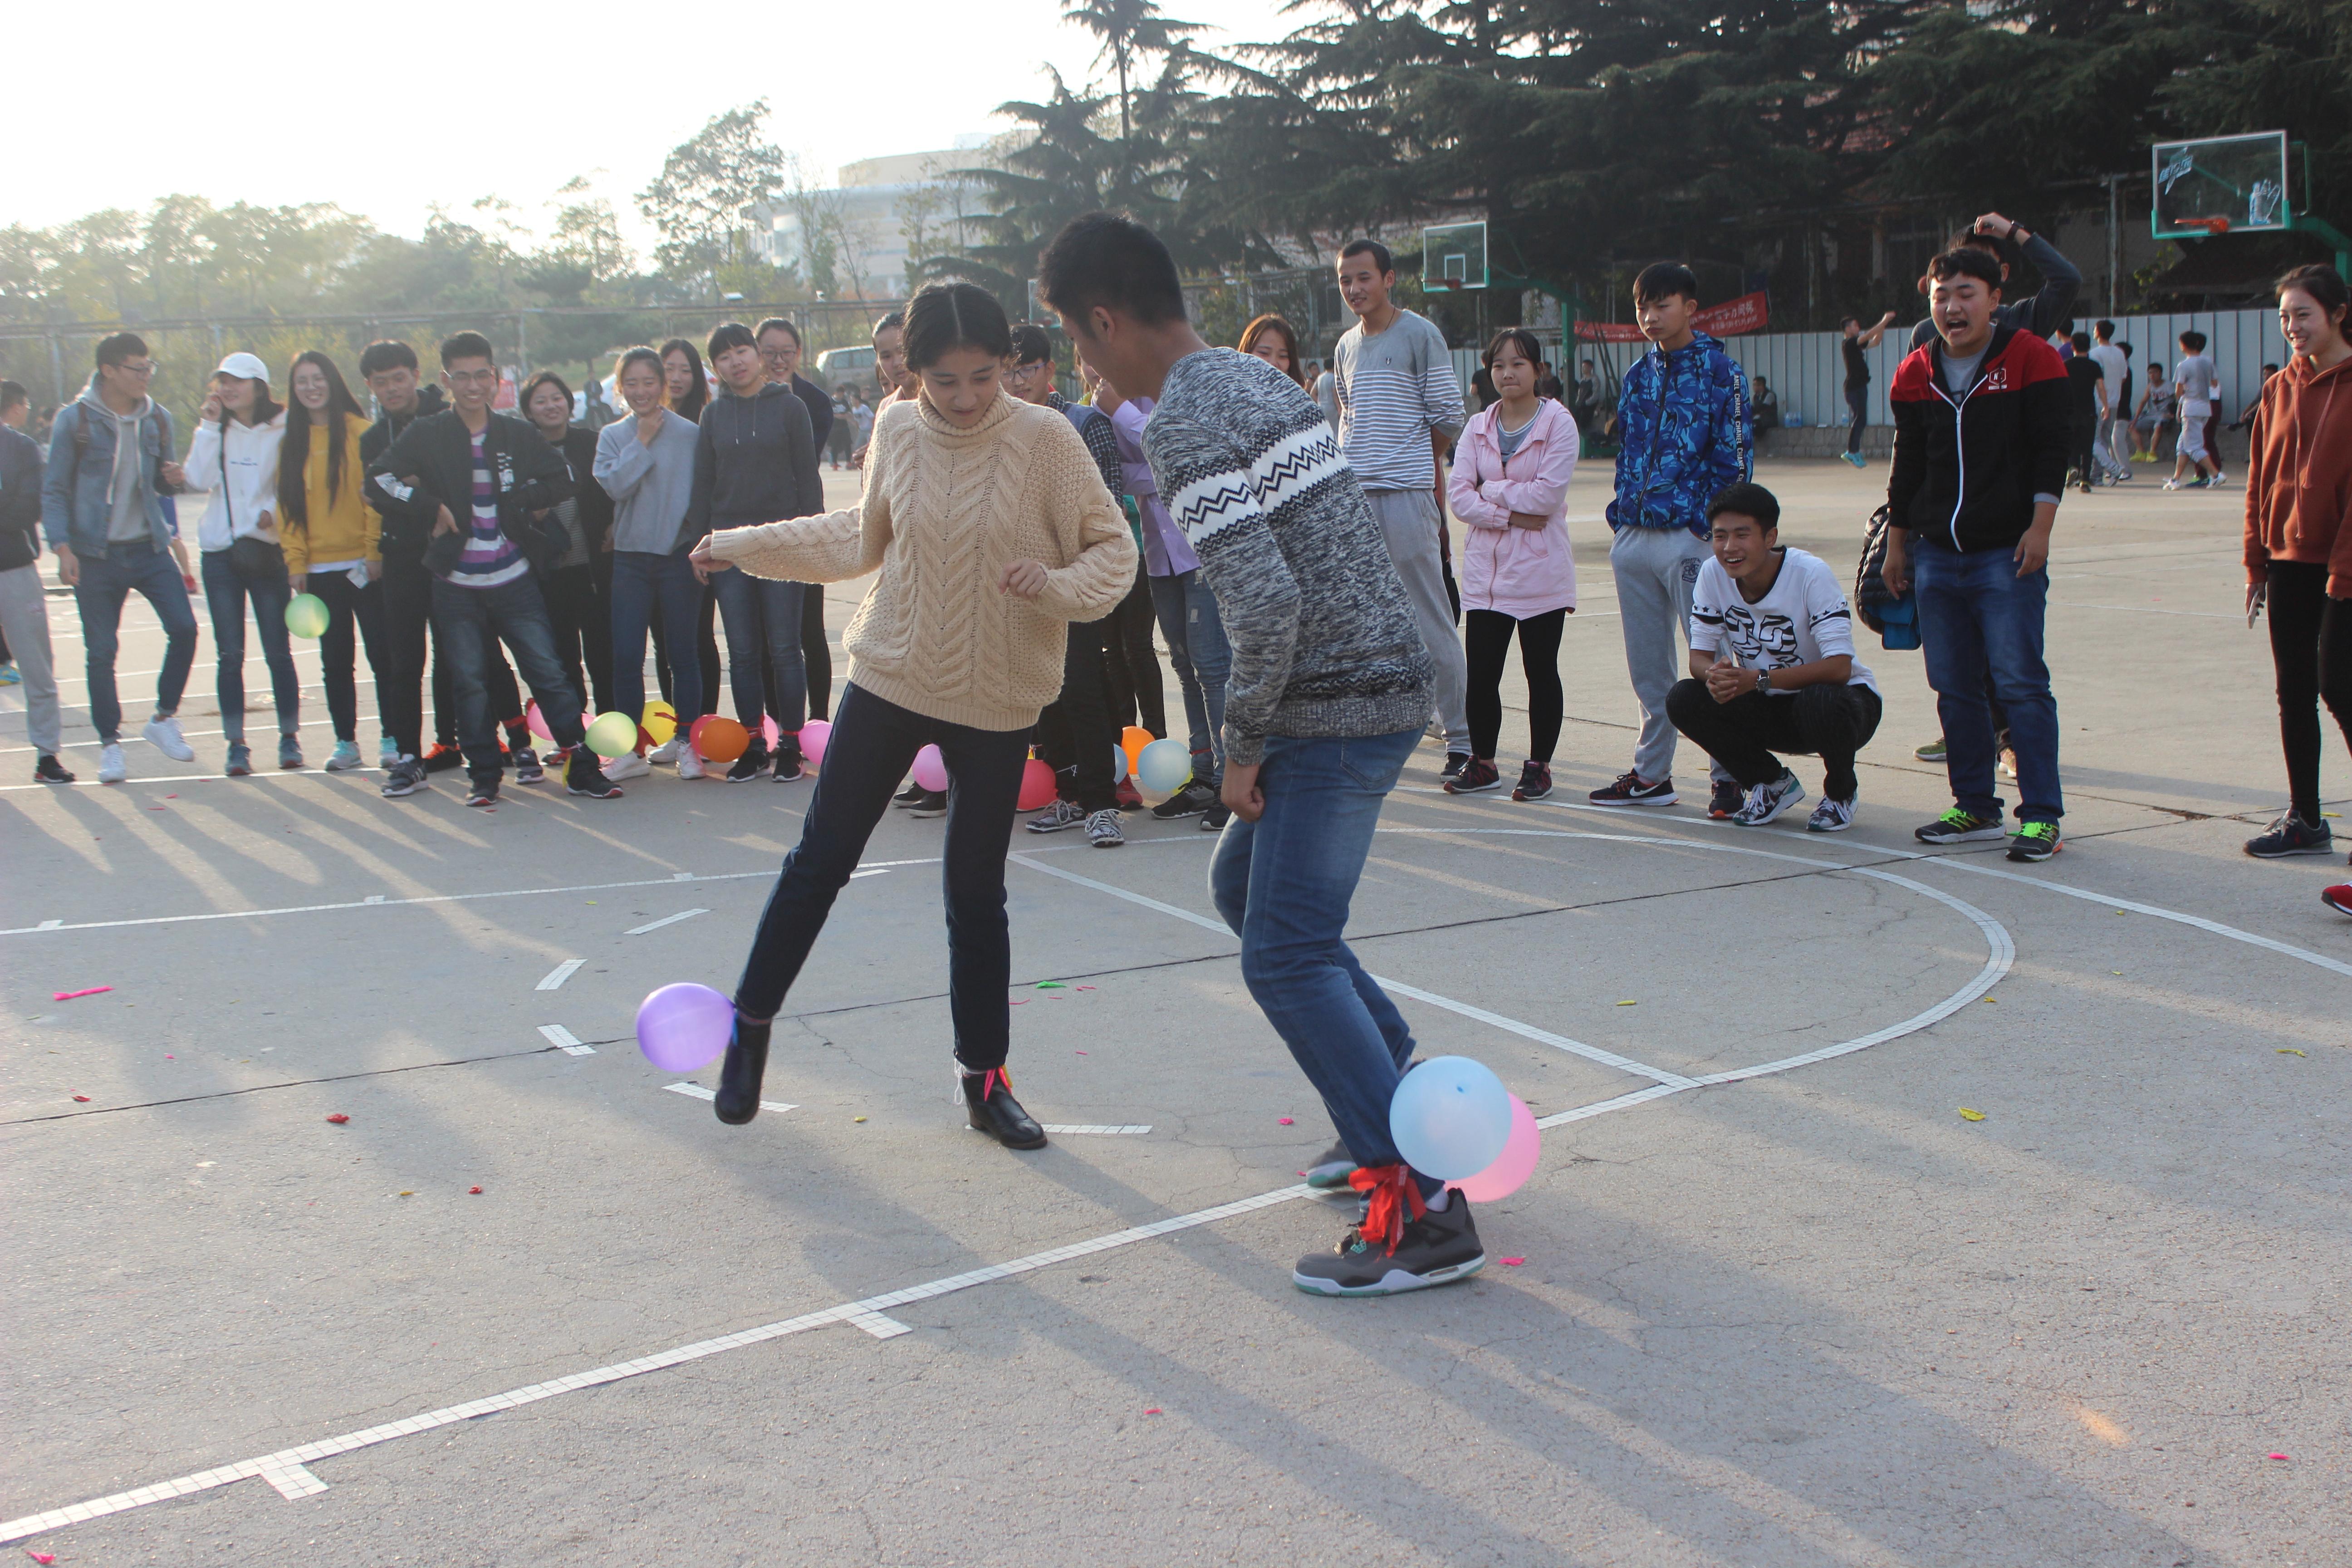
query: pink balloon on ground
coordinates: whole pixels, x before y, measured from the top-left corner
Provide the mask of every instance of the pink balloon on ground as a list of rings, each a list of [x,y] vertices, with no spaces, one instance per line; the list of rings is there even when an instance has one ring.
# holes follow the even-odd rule
[[[1465,1180],[1452,1184],[1474,1203],[1495,1202],[1517,1191],[1532,1174],[1539,1159],[1540,1131],[1529,1108],[1516,1094],[1509,1096],[1512,1110],[1511,1129],[1502,1153],[1485,1170]]]
[[[551,742],[553,738],[551,731],[537,701],[533,700],[527,705],[525,719],[529,731],[541,739]]]
[[[803,761],[810,769],[815,769],[820,765],[830,737],[832,727],[829,721],[823,720],[812,720],[800,730],[798,736]]]
[[[949,774],[941,752],[936,744],[929,744],[919,751],[913,763],[912,775],[917,784],[928,791],[943,791],[948,787]]]
[[[1050,764],[1039,759],[1032,758],[1026,762],[1016,808],[1024,812],[1042,809],[1055,799],[1057,792],[1054,771]]]
[[[692,983],[676,983],[656,989],[641,1003],[635,1024],[640,1049],[648,1061],[664,1071],[685,1073],[703,1068],[724,1053],[731,1036],[735,1008],[730,998],[710,987]]]

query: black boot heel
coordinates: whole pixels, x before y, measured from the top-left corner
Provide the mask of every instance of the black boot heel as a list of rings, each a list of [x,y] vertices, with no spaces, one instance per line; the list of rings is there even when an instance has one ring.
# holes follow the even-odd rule
[[[726,1054],[719,1084],[714,1098],[714,1110],[720,1122],[740,1126],[752,1121],[760,1109],[760,1096],[768,1054],[772,1024],[753,1023],[738,1016]]]
[[[1044,1129],[1030,1116],[1011,1093],[1008,1076],[1001,1068],[982,1074],[963,1073],[960,1075],[970,1125],[1011,1148],[1025,1150],[1045,1147],[1048,1141]]]

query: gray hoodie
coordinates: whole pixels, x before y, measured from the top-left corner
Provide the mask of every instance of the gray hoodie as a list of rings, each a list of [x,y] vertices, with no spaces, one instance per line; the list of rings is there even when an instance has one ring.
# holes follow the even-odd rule
[[[134,413],[119,416],[104,404],[95,374],[80,397],[60,413],[54,426],[43,488],[43,529],[52,545],[69,544],[77,551],[103,554],[111,544],[144,542],[160,550],[176,534],[176,513],[169,496],[159,485],[159,466],[173,450],[169,412],[145,396]]]

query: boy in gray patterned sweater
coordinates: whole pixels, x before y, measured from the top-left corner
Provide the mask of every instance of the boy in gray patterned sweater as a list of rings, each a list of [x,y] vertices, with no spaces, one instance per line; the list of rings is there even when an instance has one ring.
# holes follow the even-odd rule
[[[1332,1249],[1302,1258],[1293,1273],[1299,1289],[1326,1295],[1384,1295],[1465,1279],[1486,1261],[1465,1199],[1405,1163],[1389,1131],[1388,1107],[1414,1051],[1407,1023],[1341,939],[1383,799],[1417,744],[1432,704],[1432,661],[1378,524],[1322,411],[1296,384],[1261,360],[1206,345],[1190,326],[1173,259],[1153,234],[1129,218],[1095,212],[1068,224],[1040,258],[1039,287],[1087,360],[1125,393],[1158,399],[1142,441],[1159,487],[1220,603],[1233,657],[1226,696],[1223,802],[1234,815],[1216,849],[1209,883],[1218,910],[1242,939],[1242,973],[1253,994],[1324,1100],[1341,1141],[1317,1173],[1367,1194],[1367,1215]]]

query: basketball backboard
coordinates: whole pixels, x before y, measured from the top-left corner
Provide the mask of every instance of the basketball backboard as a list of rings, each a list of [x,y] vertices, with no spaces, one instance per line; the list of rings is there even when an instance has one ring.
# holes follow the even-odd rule
[[[2280,231],[2294,226],[2288,195],[2288,143],[2284,131],[2154,144],[2152,151],[2152,234],[2158,238],[2188,237],[2238,231]]]
[[[1481,221],[1431,226],[1424,230],[1423,287],[1429,290],[1483,289],[1488,286],[1487,224]]]

